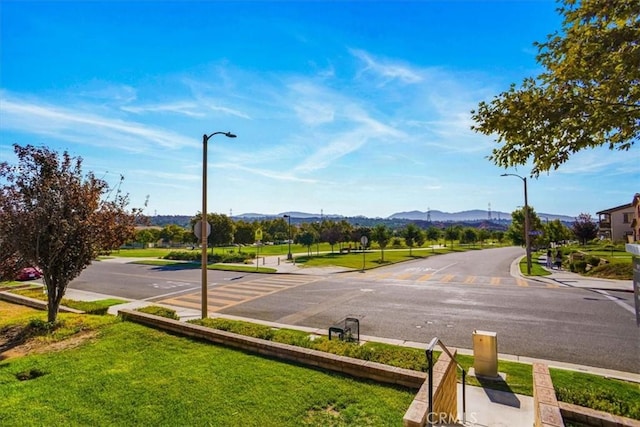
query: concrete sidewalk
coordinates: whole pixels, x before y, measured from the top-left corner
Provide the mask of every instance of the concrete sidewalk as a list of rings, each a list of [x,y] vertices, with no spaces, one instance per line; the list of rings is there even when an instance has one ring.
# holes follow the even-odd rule
[[[552,274],[545,276],[526,276],[521,273],[519,265],[524,256],[513,261],[510,268],[510,274],[514,277],[519,277],[527,280],[566,287],[570,287],[596,290],[633,292],[633,280],[621,280],[594,278],[582,275],[563,269],[551,269],[545,266],[545,257],[540,257],[537,262],[546,270]]]

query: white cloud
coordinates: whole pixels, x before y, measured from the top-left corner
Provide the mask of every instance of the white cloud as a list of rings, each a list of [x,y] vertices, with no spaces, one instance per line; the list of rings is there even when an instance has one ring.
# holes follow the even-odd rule
[[[92,145],[102,146],[106,145],[128,151],[141,151],[150,146],[159,146],[176,149],[186,146],[195,146],[194,141],[172,132],[159,128],[117,118],[112,118],[86,112],[86,107],[76,109],[49,104],[39,101],[27,101],[2,93],[0,100],[2,104],[2,121],[0,125],[2,129],[42,135],[54,138]]]
[[[385,83],[390,81],[397,80],[407,84],[414,84],[422,81],[423,77],[417,72],[412,69],[408,66],[397,63],[393,63],[389,61],[385,62],[374,59],[372,55],[363,50],[357,49],[351,49],[350,51],[353,56],[363,61],[366,65],[362,73],[369,72],[384,78]]]
[[[138,114],[147,113],[175,113],[192,117],[204,117],[205,115],[200,109],[199,111],[197,104],[190,102],[172,102],[174,103],[160,104],[152,104],[135,106],[135,105],[122,106],[121,109],[125,111]]]
[[[238,170],[278,181],[287,181],[312,184],[318,182],[315,179],[301,178],[289,173],[278,172],[270,170],[257,168],[247,167],[234,163],[219,163],[212,166],[219,168],[231,170],[232,169]]]

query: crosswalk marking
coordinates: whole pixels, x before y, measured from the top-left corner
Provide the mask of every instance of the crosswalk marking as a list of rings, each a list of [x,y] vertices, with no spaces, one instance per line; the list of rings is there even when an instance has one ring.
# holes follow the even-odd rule
[[[274,276],[264,277],[244,282],[239,282],[217,286],[210,287],[207,292],[207,308],[209,312],[216,311],[246,302],[287,289],[311,283],[320,279],[313,276],[280,274]],[[157,302],[190,308],[201,308],[201,293],[192,293],[183,295],[175,296],[169,299],[165,299]]]
[[[416,271],[404,271],[402,272],[393,272],[377,273],[365,275],[359,274],[349,274],[342,277],[349,277],[349,280],[376,281],[382,281],[393,284],[395,282],[405,284],[409,282],[424,284],[431,283],[436,283],[447,284],[452,283],[483,286],[483,285],[500,286],[516,286],[522,288],[536,288],[563,289],[562,285],[542,283],[527,280],[527,278],[513,277],[482,276],[470,275],[463,276],[452,274],[427,273]]]
[[[465,284],[471,284],[475,283],[476,277],[477,276],[467,276],[467,277],[464,281]]]

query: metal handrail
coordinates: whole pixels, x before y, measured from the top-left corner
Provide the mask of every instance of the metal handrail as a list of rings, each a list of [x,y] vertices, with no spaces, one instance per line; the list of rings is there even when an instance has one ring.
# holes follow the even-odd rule
[[[431,417],[433,413],[433,350],[437,344],[442,350],[455,362],[457,366],[462,372],[462,391],[463,397],[462,402],[463,408],[462,412],[463,420],[463,424],[466,424],[466,371],[438,337],[434,337],[428,345],[426,351],[426,355],[428,363],[428,385],[429,389],[428,398],[428,404],[427,425],[433,425],[432,419]]]

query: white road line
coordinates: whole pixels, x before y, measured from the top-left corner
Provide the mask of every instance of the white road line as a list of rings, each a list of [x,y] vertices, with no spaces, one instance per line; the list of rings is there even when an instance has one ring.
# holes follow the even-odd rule
[[[161,295],[152,296],[141,300],[144,301],[148,301],[154,299],[161,298],[165,298],[173,295],[191,291],[195,290],[200,289],[200,286],[197,286],[197,287],[181,289],[181,290]]]
[[[455,265],[459,263],[457,262],[454,263],[450,264],[439,269],[435,270],[434,269],[435,273],[438,273]]]
[[[631,313],[635,315],[635,309],[629,305],[625,302],[620,300],[617,298],[609,294],[606,291],[595,289],[592,290],[603,295],[608,299],[614,302]]]

